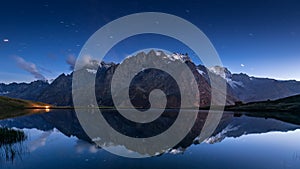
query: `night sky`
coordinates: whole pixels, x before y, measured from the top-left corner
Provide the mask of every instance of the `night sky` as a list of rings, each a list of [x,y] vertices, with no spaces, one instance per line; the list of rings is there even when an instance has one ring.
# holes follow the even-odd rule
[[[122,16],[139,12],[160,12],[169,13],[184,18],[199,27],[208,37],[215,47],[225,67],[235,73],[243,72],[253,76],[281,79],[293,79],[300,80],[300,2],[296,0],[268,1],[194,1],[190,0],[176,1],[141,1],[107,1],[87,0],[35,1],[30,0],[24,1],[7,0],[0,3],[0,82],[28,82],[38,79],[52,79],[63,73],[70,73],[69,59],[77,56],[82,46],[92,34],[104,25]],[[119,62],[127,55],[137,50],[145,48],[161,48],[176,52],[194,54],[181,44],[173,39],[156,35],[143,35],[133,37],[125,40],[113,48],[107,55],[107,61]]]

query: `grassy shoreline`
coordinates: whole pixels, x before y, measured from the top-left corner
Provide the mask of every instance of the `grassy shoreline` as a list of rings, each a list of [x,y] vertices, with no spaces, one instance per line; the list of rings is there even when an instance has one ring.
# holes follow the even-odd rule
[[[196,108],[202,110],[210,110],[211,107],[213,111],[214,110],[229,111],[234,111],[237,115],[240,112],[246,112],[251,115],[260,116],[258,115],[267,116],[271,116],[272,113],[278,117],[278,114],[288,112],[288,114],[293,114],[297,115],[300,114],[300,95],[295,95],[297,96],[293,96],[281,99],[270,101],[271,100],[266,101],[246,103],[239,103],[235,105],[229,105],[224,107],[220,106],[204,107]],[[97,109],[112,110],[116,110],[116,108],[112,106],[87,107],[58,106],[56,106],[39,102],[34,102],[26,100],[10,98],[6,97],[0,96],[0,119],[11,117],[14,117],[27,114],[31,114],[44,112],[48,112],[52,110],[61,109],[69,110],[78,109]],[[187,107],[185,108],[180,108],[183,110],[195,110],[195,107]],[[179,108],[165,108],[168,110],[174,110]],[[121,109],[131,109],[125,107]],[[137,108],[141,110],[146,110],[141,108]]]

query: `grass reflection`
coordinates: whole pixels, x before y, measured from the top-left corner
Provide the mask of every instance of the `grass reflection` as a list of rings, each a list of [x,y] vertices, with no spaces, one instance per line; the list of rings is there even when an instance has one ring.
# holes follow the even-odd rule
[[[18,130],[6,128],[0,128],[0,157],[6,158],[4,159],[7,161],[14,161],[14,160],[16,156],[20,156],[24,151],[22,144],[23,141],[27,139],[27,138],[24,132]]]

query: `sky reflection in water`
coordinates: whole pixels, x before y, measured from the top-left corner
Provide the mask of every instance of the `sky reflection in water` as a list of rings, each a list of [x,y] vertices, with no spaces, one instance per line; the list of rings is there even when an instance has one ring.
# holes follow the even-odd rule
[[[300,164],[300,148],[299,144],[300,138],[300,127],[296,125],[290,124],[272,119],[267,119],[243,116],[241,117],[232,117],[226,120],[225,127],[221,127],[221,130],[215,134],[215,138],[200,144],[193,144],[184,149],[173,150],[160,156],[143,159],[133,159],[121,157],[111,154],[88,142],[60,131],[57,127],[46,131],[32,127],[26,127],[25,121],[31,118],[36,118],[40,115],[33,115],[33,117],[28,116],[7,120],[0,121],[0,125],[12,127],[14,125],[18,128],[22,128],[20,124],[23,123],[23,130],[27,136],[27,140],[24,141],[22,145],[26,151],[19,156],[12,162],[7,162],[1,160],[1,168],[60,168],[157,168],[232,168],[243,168],[247,169],[260,168],[287,168],[296,169]],[[265,124],[265,127],[260,127],[261,122]]]

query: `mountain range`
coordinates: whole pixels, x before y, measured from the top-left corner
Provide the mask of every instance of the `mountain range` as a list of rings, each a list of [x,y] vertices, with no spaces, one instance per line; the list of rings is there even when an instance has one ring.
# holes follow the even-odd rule
[[[211,92],[210,77],[215,77],[216,79],[226,81],[227,87],[227,92],[226,96],[227,100],[226,105],[233,105],[236,101],[249,102],[269,100],[273,100],[294,95],[300,94],[300,81],[290,80],[285,81],[266,78],[260,78],[249,76],[243,73],[237,74],[231,73],[227,68],[219,66],[210,67],[208,68],[202,65],[197,65],[193,63],[187,55],[175,53],[171,54],[166,54],[161,51],[156,51],[152,50],[147,53],[142,52],[134,56],[124,59],[129,60],[137,56],[136,62],[143,63],[143,59],[150,57],[156,57],[159,55],[163,55],[167,62],[171,64],[175,62],[183,62],[190,68],[198,84],[200,96],[200,106],[206,106],[210,104]],[[64,74],[59,75],[52,83],[40,80],[29,83],[12,83],[8,84],[0,83],[0,95],[10,97],[30,100],[47,103],[59,106],[72,106],[72,73],[68,75]],[[156,70],[146,69],[137,74],[132,83],[130,99],[136,107],[149,107],[148,99],[150,91],[156,88],[162,89],[171,100],[170,107],[177,105],[178,99],[178,91],[174,90],[174,83],[168,74],[155,71]],[[92,74],[96,74],[96,84],[95,89],[98,105],[107,106],[113,106],[113,103],[110,92],[110,85],[113,75],[119,64],[115,63],[96,62],[92,61],[79,70],[87,76]],[[225,95],[224,91],[218,91],[220,95]],[[173,90],[166,90],[171,88]]]

